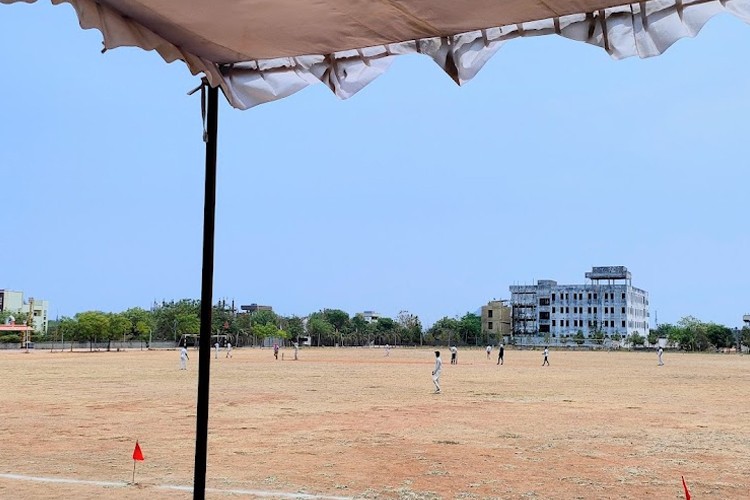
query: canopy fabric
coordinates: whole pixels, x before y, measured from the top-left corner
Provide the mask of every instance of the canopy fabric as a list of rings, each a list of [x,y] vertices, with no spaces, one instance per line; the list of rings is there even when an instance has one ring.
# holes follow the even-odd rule
[[[599,46],[616,59],[637,55],[644,58],[660,54],[680,38],[695,36],[711,17],[725,11],[750,24],[750,0],[649,0],[623,5],[620,0],[381,0],[319,0],[312,2],[283,0],[51,0],[53,4],[70,3],[75,9],[82,27],[101,30],[106,50],[125,45],[156,51],[168,62],[183,60],[194,74],[204,73],[212,86],[220,86],[232,106],[243,109],[284,98],[314,83],[324,82],[339,98],[349,98],[384,72],[396,55],[417,53],[429,56],[459,85],[470,80],[505,42],[515,38],[554,34]],[[32,2],[36,0],[0,0],[0,3]]]

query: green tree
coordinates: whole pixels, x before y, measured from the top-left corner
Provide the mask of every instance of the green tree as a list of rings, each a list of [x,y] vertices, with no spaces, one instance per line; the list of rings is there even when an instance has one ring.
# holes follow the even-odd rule
[[[573,337],[576,343],[576,344],[581,345],[585,342],[585,338],[584,334],[582,330],[578,330],[574,337]]]
[[[750,327],[746,326],[744,326],[741,331],[741,343],[746,346],[750,348]]]
[[[259,310],[251,313],[251,321],[253,325],[265,325],[272,324],[278,326],[279,322],[279,318],[277,314],[272,311],[264,310]]]
[[[0,311],[0,324],[5,324],[12,316],[16,325],[27,325],[29,318],[29,313],[20,311],[17,312],[5,310],[7,311]]]
[[[304,335],[304,326],[302,318],[296,316],[292,316],[286,319],[287,326],[287,330],[291,338],[298,342],[300,337]]]
[[[244,345],[250,345],[250,338],[255,339],[252,327],[252,315],[249,313],[241,313],[236,315],[234,322],[234,326],[236,329],[235,345],[239,346]]]
[[[185,334],[195,334],[200,332],[200,318],[193,313],[187,312],[179,313],[174,317],[173,325],[175,340],[179,340],[180,337]]]
[[[372,325],[365,320],[363,314],[356,314],[351,318],[350,322],[352,330],[360,345],[369,345],[373,330]]]
[[[658,330],[654,329],[650,329],[647,338],[649,345],[653,345],[657,344],[659,336],[659,334]]]
[[[334,334],[337,338],[337,340],[342,346],[344,343],[344,337],[350,330],[350,319],[348,313],[339,309],[325,309],[323,312],[323,316],[326,321],[334,327]]]
[[[412,344],[417,344],[422,345],[422,326],[418,316],[412,314],[407,311],[400,311],[396,319],[401,331],[402,339],[406,342]]]
[[[392,318],[384,317],[380,317],[375,323],[376,342],[379,344],[390,344],[397,345],[399,342],[399,326]]]
[[[591,336],[595,344],[599,345],[603,345],[605,336],[605,334],[600,330],[595,332]]]
[[[177,341],[182,334],[197,334],[200,330],[200,301],[193,299],[182,299],[178,301],[164,302],[154,308],[153,313],[154,328],[153,335],[155,340],[168,340]]]
[[[692,316],[686,316],[679,321],[677,327],[670,332],[669,340],[678,344],[681,349],[689,351],[702,350],[708,349],[710,343],[706,333],[707,329],[707,325],[696,318]]]
[[[309,317],[307,326],[308,332],[312,339],[316,339],[316,345],[321,346],[324,342],[328,342],[335,330],[333,326],[319,313],[314,313]]]
[[[638,333],[634,333],[630,335],[629,339],[632,345],[635,346],[642,346],[645,344],[646,338]]]
[[[456,345],[461,343],[461,340],[459,336],[460,324],[459,320],[445,316],[437,321],[427,330],[426,335],[427,339],[434,345],[444,344],[445,345]]]
[[[93,350],[93,344],[100,340],[107,340],[109,337],[109,315],[100,311],[88,311],[76,314],[75,318],[77,323],[76,336],[77,340],[85,340],[89,341],[90,349]]]
[[[725,326],[714,323],[707,323],[705,326],[705,333],[709,342],[717,348],[721,348],[732,347],[734,344],[734,335],[731,329]]]
[[[283,338],[283,330],[279,330],[274,324],[269,323],[267,324],[259,324],[253,326],[253,333],[259,340],[262,343],[264,339],[278,337]]]
[[[229,335],[230,342],[237,337],[240,328],[235,324],[236,312],[231,305],[227,305],[226,300],[220,301],[212,307],[211,330],[212,333]]]
[[[72,341],[76,340],[77,336],[78,326],[76,319],[64,316],[59,319],[58,324],[58,328],[59,336],[62,343],[67,339],[67,341],[71,342],[71,351],[73,347]]]
[[[139,307],[133,307],[123,312],[122,315],[126,317],[130,324],[130,336],[134,339],[148,340],[149,336],[153,331],[153,316],[150,312]]]
[[[108,313],[108,331],[107,340],[111,342],[113,340],[122,340],[124,343],[127,334],[131,333],[132,329],[132,325],[128,317],[123,314],[125,313]],[[110,348],[109,342],[107,349],[108,351]]]
[[[465,344],[470,345],[470,344],[479,345],[480,340],[484,345],[485,341],[481,335],[481,316],[468,312],[460,319],[459,326],[459,334]]]

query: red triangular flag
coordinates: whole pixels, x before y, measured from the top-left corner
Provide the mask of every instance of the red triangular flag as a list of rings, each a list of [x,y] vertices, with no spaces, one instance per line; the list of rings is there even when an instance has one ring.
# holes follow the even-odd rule
[[[133,460],[139,461],[143,461],[144,457],[138,442],[137,440],[136,442],[133,454]]]
[[[691,496],[685,481],[684,476],[682,476],[682,483],[684,488],[685,496],[686,500],[691,500]]]

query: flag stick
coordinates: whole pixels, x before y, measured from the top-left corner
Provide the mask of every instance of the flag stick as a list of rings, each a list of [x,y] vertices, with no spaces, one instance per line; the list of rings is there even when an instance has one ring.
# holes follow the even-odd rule
[[[135,477],[136,461],[135,459],[134,462],[133,475],[133,479],[132,483],[135,484],[134,477]]]

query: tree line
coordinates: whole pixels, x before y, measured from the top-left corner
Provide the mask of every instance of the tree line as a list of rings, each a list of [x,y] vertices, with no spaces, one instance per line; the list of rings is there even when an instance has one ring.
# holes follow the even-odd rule
[[[250,313],[239,312],[222,300],[212,308],[212,334],[224,334],[236,346],[263,344],[265,339],[299,340],[305,336],[313,346],[414,345],[454,345],[463,346],[495,344],[503,340],[482,329],[482,321],[478,315],[468,312],[459,318],[442,317],[429,328],[424,329],[418,316],[402,310],[395,318],[383,317],[368,322],[361,314],[351,316],[341,309],[325,309],[311,313],[304,317],[279,315],[269,310],[261,310]],[[73,341],[94,343],[168,341],[177,343],[183,334],[198,334],[200,327],[200,301],[192,298],[155,303],[150,310],[134,307],[121,312],[87,311],[49,322],[47,336],[35,333],[33,340]],[[750,328],[742,328],[738,339],[733,330],[723,325],[703,322],[689,315],[675,324],[661,324],[646,337],[634,334],[627,339],[634,346],[656,345],[660,338],[686,351],[700,351],[737,346],[738,340],[750,347]],[[19,342],[17,333],[0,336],[0,342]],[[24,313],[17,313],[16,324],[25,322]],[[4,321],[9,313],[0,313],[0,321]]]

